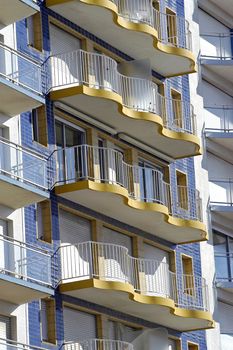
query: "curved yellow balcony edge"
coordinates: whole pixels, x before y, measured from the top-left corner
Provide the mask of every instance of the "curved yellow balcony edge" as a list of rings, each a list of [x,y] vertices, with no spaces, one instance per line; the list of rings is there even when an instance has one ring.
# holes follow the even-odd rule
[[[72,291],[80,289],[93,288],[119,291],[127,293],[130,300],[143,304],[163,306],[169,309],[171,314],[175,316],[186,318],[193,318],[208,321],[208,326],[204,329],[214,328],[215,323],[210,312],[205,311],[184,309],[175,306],[174,300],[167,298],[157,296],[153,296],[143,295],[136,292],[131,284],[122,282],[114,281],[105,281],[94,278],[89,279],[61,284],[59,287],[60,292],[65,292]],[[203,329],[202,327],[198,329]]]
[[[108,0],[79,0],[79,1],[88,5],[100,6],[112,12],[113,20],[115,24],[126,29],[141,32],[152,36],[153,40],[153,44],[154,48],[166,54],[172,54],[186,58],[190,60],[190,71],[181,71],[178,75],[188,74],[197,72],[197,66],[195,61],[195,57],[193,53],[186,49],[169,46],[164,44],[159,41],[158,36],[158,32],[153,28],[149,25],[144,23],[134,23],[127,20],[121,17],[118,12],[117,6]],[[57,5],[68,2],[72,1],[74,0],[46,0],[46,7]]]
[[[168,208],[164,205],[156,203],[151,203],[139,201],[130,198],[127,189],[115,184],[111,184],[99,183],[89,180],[83,180],[76,182],[72,183],[58,186],[55,187],[55,193],[59,195],[63,193],[72,192],[82,190],[90,190],[102,192],[107,192],[116,194],[122,196],[124,204],[132,208],[140,210],[151,211],[157,212],[162,214],[165,222],[169,224],[181,227],[185,227],[195,229],[200,231],[200,239],[191,242],[195,242],[206,241],[208,238],[208,236],[205,225],[200,221],[188,220],[183,219],[174,217],[169,214]],[[185,244],[188,242],[184,242]]]
[[[78,94],[83,94],[87,96],[106,99],[110,100],[118,104],[118,110],[121,115],[130,118],[137,120],[146,121],[156,124],[159,134],[167,138],[191,143],[195,145],[195,152],[192,154],[186,156],[186,157],[190,156],[199,155],[203,154],[200,145],[200,141],[198,137],[192,134],[181,132],[173,131],[168,129],[163,126],[163,122],[162,118],[158,115],[154,114],[150,112],[145,112],[135,111],[127,107],[123,106],[122,97],[118,94],[114,92],[101,89],[97,89],[82,85],[77,86],[67,87],[63,89],[55,90],[51,91],[50,94],[51,99],[54,100],[60,99],[72,96]],[[182,156],[179,158],[183,158]]]

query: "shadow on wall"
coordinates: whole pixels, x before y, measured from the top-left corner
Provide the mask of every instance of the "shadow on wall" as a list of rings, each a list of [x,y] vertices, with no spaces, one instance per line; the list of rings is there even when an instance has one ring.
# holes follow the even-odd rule
[[[152,350],[156,348],[156,350],[167,350],[168,348],[168,333],[166,329],[162,328],[159,328],[155,329],[150,329],[146,330],[133,341],[133,346],[134,350]]]

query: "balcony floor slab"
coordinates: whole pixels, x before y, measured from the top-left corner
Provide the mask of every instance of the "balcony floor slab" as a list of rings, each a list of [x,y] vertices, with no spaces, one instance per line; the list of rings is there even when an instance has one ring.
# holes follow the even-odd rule
[[[93,280],[84,280],[72,283],[65,283],[60,286],[60,291],[73,297],[76,297],[114,309],[149,321],[158,323],[166,327],[181,331],[188,331],[200,329],[213,328],[213,321],[211,315],[207,312],[177,308],[175,306],[173,300],[161,296],[143,295],[133,292],[131,286],[126,283],[115,282],[111,281]]]
[[[4,101],[4,104],[0,103],[0,112],[4,114],[8,115],[12,117],[16,115],[33,109],[45,103],[45,101],[43,97],[23,87],[5,79],[5,78],[0,76],[0,101]]]
[[[34,186],[20,181],[3,174],[2,175],[0,171],[0,203],[11,208],[16,209],[38,202],[42,201],[49,198],[49,193],[46,191],[38,188]]]
[[[34,14],[41,9],[39,7],[34,1],[30,0],[11,0],[11,6],[9,6],[9,0],[0,0],[0,24],[6,26],[22,19],[30,16]]]
[[[0,300],[2,300],[18,305],[26,303],[49,296],[54,295],[53,289],[48,287],[44,286],[18,278],[3,274],[0,270]]]
[[[59,89],[50,92],[51,99],[55,101],[58,100],[75,109],[94,118],[99,121],[115,129],[117,133],[124,133],[168,156],[177,159],[201,154],[200,140],[197,136],[187,133],[175,131],[165,128],[161,117],[155,114],[147,112],[142,112],[124,107],[120,96],[115,92],[75,85],[69,88]]]
[[[207,239],[207,234],[204,224],[198,221],[188,220],[173,217],[168,214],[168,208],[161,204],[138,201],[130,198],[126,189],[118,185],[105,184],[88,181],[81,181],[74,183],[68,184],[55,187],[55,193],[69,200],[80,204],[109,216],[150,233],[154,235],[175,243],[179,244],[205,240]]]

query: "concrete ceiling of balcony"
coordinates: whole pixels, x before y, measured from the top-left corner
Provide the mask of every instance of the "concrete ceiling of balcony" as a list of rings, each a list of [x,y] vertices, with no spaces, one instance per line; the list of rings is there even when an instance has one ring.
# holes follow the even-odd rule
[[[30,16],[39,11],[39,7],[36,3],[31,0],[0,0],[0,27],[9,25],[19,20]],[[9,6],[9,2],[10,4],[12,6]]]

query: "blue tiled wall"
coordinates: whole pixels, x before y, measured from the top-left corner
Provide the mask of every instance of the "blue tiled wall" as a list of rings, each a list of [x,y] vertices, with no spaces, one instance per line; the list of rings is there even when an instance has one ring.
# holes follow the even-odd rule
[[[35,50],[27,46],[25,19],[17,24],[17,41],[18,49],[33,56],[33,57],[43,61],[48,57],[50,48],[49,39],[48,15],[53,17],[94,41],[125,59],[130,60],[131,58],[105,42],[88,32],[55,13],[50,9],[46,9],[41,2],[41,8],[43,28],[43,41],[44,51],[41,55]],[[44,248],[54,253],[59,245],[58,201],[63,201],[51,193],[52,215],[53,245],[44,243],[36,239],[35,206],[30,206],[25,209],[25,221],[26,239],[28,243],[32,243]],[[48,156],[53,151],[55,142],[53,106],[52,102],[47,97],[46,102],[48,128],[48,149],[32,141],[31,113],[28,112],[21,115],[21,124],[22,144]],[[41,347],[39,302],[34,302],[29,305],[29,321],[30,343]],[[181,258],[181,254],[185,253],[192,256],[194,260],[194,271],[197,276],[201,276],[201,269],[199,244],[192,244],[174,247],[176,249],[177,265],[177,271],[182,273]],[[188,183],[191,188],[195,188],[194,164],[192,158],[178,161],[171,165],[171,181],[173,188],[176,183],[175,170],[178,169],[187,172],[188,176]],[[170,92],[170,88],[174,88],[181,92],[184,100],[189,102],[189,80],[188,76],[183,76],[166,80],[166,95],[169,96]],[[200,331],[181,334],[177,332],[170,330],[171,334],[182,338],[183,350],[187,350],[187,341],[192,341],[200,344],[200,350],[206,350],[205,331]],[[56,320],[58,344],[57,349],[61,345],[63,338],[62,296],[57,293],[55,297],[56,301]],[[183,0],[167,0],[166,4],[174,10],[179,16],[184,16],[184,9]],[[123,226],[127,229],[131,230],[133,229],[119,223],[114,220],[114,225]],[[56,281],[59,265],[54,271],[54,279]],[[74,207],[74,204],[65,201],[66,205]],[[143,236],[148,238],[147,233],[137,232]],[[80,304],[82,302],[74,299],[71,302]],[[145,325],[150,326],[156,326],[147,322]],[[131,319],[126,315],[121,315],[121,317]],[[155,71],[154,75],[162,79]],[[165,2],[161,2],[161,6],[165,4]],[[112,220],[110,217],[105,220]],[[112,311],[105,310],[107,313]],[[51,347],[45,344],[43,346]],[[164,243],[169,246],[168,242]],[[96,308],[93,304],[91,307]],[[46,81],[43,81],[44,86]]]

